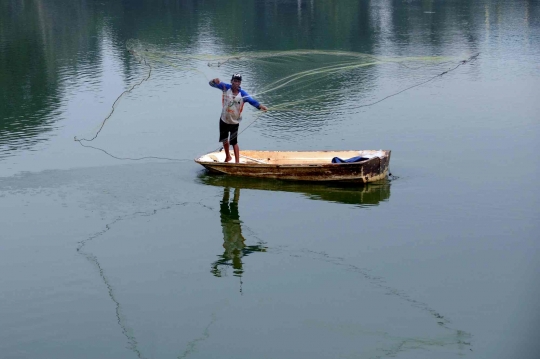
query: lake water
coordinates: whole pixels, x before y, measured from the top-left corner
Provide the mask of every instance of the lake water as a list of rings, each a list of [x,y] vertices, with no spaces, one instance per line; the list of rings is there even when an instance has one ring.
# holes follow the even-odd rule
[[[540,357],[540,317],[540,206],[540,159],[540,5],[536,0],[375,1],[329,0],[179,1],[25,1],[3,0],[0,11],[0,358],[536,358]],[[192,159],[217,148],[221,94],[207,85],[215,76],[227,82],[235,71],[243,75],[242,87],[270,109],[265,115],[246,104],[239,140],[241,150],[392,149],[391,179],[361,188],[210,176]]]

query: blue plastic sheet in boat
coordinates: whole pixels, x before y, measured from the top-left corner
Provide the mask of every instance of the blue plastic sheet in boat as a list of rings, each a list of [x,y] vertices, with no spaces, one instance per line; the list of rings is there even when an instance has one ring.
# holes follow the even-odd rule
[[[351,163],[364,161],[369,159],[370,158],[359,156],[355,157],[354,157],[347,159],[342,159],[338,157],[336,157],[332,158],[332,163]]]

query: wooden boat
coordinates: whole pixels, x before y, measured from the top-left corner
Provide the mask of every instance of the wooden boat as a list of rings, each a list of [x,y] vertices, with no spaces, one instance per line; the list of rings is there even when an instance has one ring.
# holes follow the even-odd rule
[[[240,163],[235,163],[234,156],[232,161],[225,163],[225,151],[213,152],[204,155],[194,160],[212,172],[238,176],[304,181],[366,183],[385,179],[388,175],[391,150],[332,151],[265,151],[243,150],[240,154]],[[360,156],[368,158],[359,162],[332,164],[332,158],[337,157],[344,159],[352,158]]]

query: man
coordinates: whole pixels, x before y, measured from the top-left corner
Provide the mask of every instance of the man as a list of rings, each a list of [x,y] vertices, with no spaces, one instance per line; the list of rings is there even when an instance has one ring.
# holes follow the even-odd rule
[[[229,144],[233,146],[235,158],[235,162],[239,164],[240,155],[237,140],[239,124],[242,119],[241,115],[245,101],[249,103],[253,106],[260,110],[267,111],[267,107],[254,100],[248,93],[241,89],[242,76],[239,74],[234,74],[231,80],[231,84],[220,82],[219,78],[214,79],[209,83],[212,87],[220,89],[223,93],[222,98],[223,107],[220,119],[219,130],[220,134],[219,141],[223,143],[223,147],[225,151],[226,157],[225,162],[229,162],[232,158],[230,154]]]

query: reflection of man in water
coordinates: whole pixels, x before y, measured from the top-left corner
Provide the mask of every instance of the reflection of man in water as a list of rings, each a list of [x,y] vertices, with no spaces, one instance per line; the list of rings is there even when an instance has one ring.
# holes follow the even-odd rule
[[[222,229],[224,240],[223,246],[224,252],[217,261],[213,263],[211,272],[217,277],[222,277],[222,271],[218,266],[233,266],[235,276],[241,276],[243,272],[243,268],[242,257],[254,252],[265,252],[267,248],[261,245],[245,246],[245,239],[242,233],[241,223],[238,210],[238,204],[240,193],[240,189],[235,187],[233,201],[230,203],[230,188],[225,187],[223,197],[220,207],[220,213]]]

